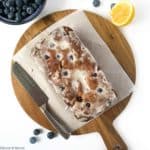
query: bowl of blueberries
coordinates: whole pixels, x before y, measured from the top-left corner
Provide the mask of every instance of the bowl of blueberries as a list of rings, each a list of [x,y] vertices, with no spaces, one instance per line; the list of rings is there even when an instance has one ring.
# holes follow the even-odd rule
[[[14,25],[18,25],[26,23],[32,20],[38,16],[40,14],[44,7],[46,2],[46,0],[0,0],[0,21],[1,21],[8,24]]]

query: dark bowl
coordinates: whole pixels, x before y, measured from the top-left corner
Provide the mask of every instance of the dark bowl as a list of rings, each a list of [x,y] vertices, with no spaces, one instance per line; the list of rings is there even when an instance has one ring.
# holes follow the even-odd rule
[[[39,15],[43,9],[46,3],[46,0],[43,0],[42,3],[33,14],[27,17],[20,22],[16,22],[15,20],[11,20],[0,15],[0,21],[1,21],[7,24],[14,25],[19,25],[24,24],[31,21],[37,17],[38,15],[39,17]]]

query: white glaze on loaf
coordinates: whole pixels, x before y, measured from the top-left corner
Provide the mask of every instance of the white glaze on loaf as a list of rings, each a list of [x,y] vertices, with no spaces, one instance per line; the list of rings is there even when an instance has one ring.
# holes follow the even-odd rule
[[[35,61],[40,61],[44,67],[44,68],[49,79],[50,84],[55,88],[56,93],[60,94],[65,103],[69,106],[73,113],[76,118],[82,121],[87,121],[99,114],[109,107],[113,101],[115,101],[117,97],[110,83],[108,82],[104,73],[97,64],[96,61],[89,51],[80,40],[74,31],[69,27],[64,26],[54,30],[53,32],[49,33],[48,37],[47,37],[40,42],[36,44],[32,51],[32,55],[35,59]]]

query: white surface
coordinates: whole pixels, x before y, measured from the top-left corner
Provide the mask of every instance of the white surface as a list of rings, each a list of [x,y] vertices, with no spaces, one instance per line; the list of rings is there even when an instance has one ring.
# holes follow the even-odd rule
[[[1,74],[0,77],[0,95],[1,99],[0,110],[0,147],[7,147],[12,146],[25,147],[26,150],[39,150],[43,149],[46,150],[50,148],[57,149],[67,150],[84,149],[89,150],[93,149],[96,150],[100,150],[106,149],[102,140],[100,136],[95,133],[81,136],[77,137],[77,136],[72,137],[67,141],[59,137],[49,142],[45,136],[46,132],[41,135],[41,142],[35,145],[31,145],[28,143],[28,139],[32,134],[32,129],[40,126],[31,120],[22,109],[18,103],[14,94],[11,83],[10,76],[10,66],[12,54],[16,44],[22,34],[27,28],[31,23],[25,25],[19,26],[10,26],[0,23],[0,56],[1,54],[0,61]],[[137,82],[134,95],[128,106],[122,114],[117,118],[115,122],[115,126],[131,150],[149,150],[150,148],[149,144],[150,122],[150,117],[148,116],[150,112],[149,105],[150,105],[149,96],[150,71],[149,67],[150,61],[149,57],[150,57],[149,35],[150,19],[150,11],[149,7],[150,5],[150,1],[147,0],[143,1],[135,0],[134,3],[136,7],[136,17],[132,23],[126,27],[121,29],[124,34],[128,40],[132,48],[135,55],[137,66]],[[78,8],[87,9],[98,13],[108,18],[109,7],[112,0],[108,1],[102,0],[102,4],[100,8],[96,8],[92,7],[91,0],[82,1],[80,0],[58,0],[52,1],[48,0],[47,5],[41,16],[57,10],[60,10],[68,8]]]

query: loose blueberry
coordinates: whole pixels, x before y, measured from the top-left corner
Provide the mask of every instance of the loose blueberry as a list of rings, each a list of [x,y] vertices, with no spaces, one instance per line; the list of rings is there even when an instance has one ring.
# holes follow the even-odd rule
[[[27,8],[27,5],[23,5],[22,8],[24,10],[28,9]]]
[[[16,12],[15,15],[16,17],[20,15],[20,12]]]
[[[37,138],[35,137],[31,137],[29,140],[31,144],[35,144],[37,142]]]
[[[35,129],[33,132],[34,135],[38,135],[42,132],[41,129]]]
[[[10,9],[10,12],[15,12],[16,10],[14,9],[16,8],[11,6],[9,9]]]
[[[22,10],[21,7],[16,7],[16,11],[19,13],[21,13]]]
[[[8,15],[8,19],[13,19],[14,17],[14,13],[12,12],[11,11]]]
[[[35,0],[35,3],[39,5],[42,3],[42,0]]]
[[[6,5],[6,1],[1,2],[3,3],[3,7],[8,7]]]
[[[16,0],[15,3],[16,1],[16,6],[21,7],[23,6],[23,1],[21,0]]]
[[[112,3],[110,7],[111,7],[111,10],[116,4],[117,3]]]
[[[24,11],[23,12],[22,10],[21,15],[24,19],[27,15],[28,14]]]
[[[7,8],[8,7],[10,7],[10,4],[8,0],[6,3]]]
[[[9,9],[7,8],[4,9],[4,14],[7,15],[8,15],[9,11]]]
[[[100,6],[101,2],[100,0],[94,0],[93,3],[94,7],[96,7]]]
[[[34,10],[33,8],[29,6],[30,7],[27,7],[26,11],[29,15],[33,14]]]
[[[21,22],[21,17],[16,17],[15,20],[17,22]]]
[[[16,16],[15,21],[17,22],[21,22],[22,18],[20,13],[16,13]]]
[[[52,139],[55,137],[56,137],[56,133],[52,132],[48,132],[47,134],[47,138]]]
[[[7,0],[5,4],[6,6],[7,7],[14,6],[14,1],[12,0]]]

